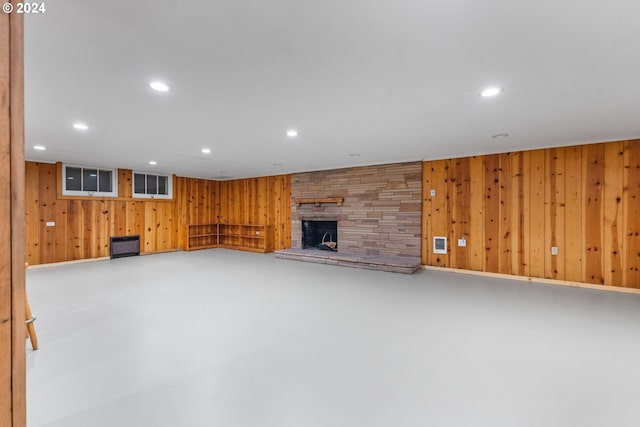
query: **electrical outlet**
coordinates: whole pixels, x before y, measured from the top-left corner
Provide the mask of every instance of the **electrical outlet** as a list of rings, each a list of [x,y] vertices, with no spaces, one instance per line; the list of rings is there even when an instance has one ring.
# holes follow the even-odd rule
[[[551,247],[551,254],[554,255],[558,255],[558,247]]]
[[[458,246],[461,247],[466,247],[466,239],[462,238],[463,239],[458,239]]]
[[[430,192],[431,197],[435,197],[436,195],[436,191],[435,189],[431,189]]]
[[[55,222],[51,221],[47,222],[46,221],[46,226],[49,227],[55,226]]]

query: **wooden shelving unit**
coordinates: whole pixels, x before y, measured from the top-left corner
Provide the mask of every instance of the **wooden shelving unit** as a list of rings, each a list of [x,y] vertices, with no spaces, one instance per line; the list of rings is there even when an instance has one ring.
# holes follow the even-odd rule
[[[273,251],[273,226],[269,225],[226,224],[220,224],[219,247],[231,249],[235,249],[256,252],[265,253]]]
[[[188,251],[200,249],[213,248],[218,247],[219,224],[198,224],[194,225],[185,225],[184,250]]]
[[[207,224],[189,225],[185,226],[184,249],[188,251],[193,250],[217,247],[231,249],[263,253],[273,252],[273,225],[265,225],[231,224],[215,223],[217,224]]]

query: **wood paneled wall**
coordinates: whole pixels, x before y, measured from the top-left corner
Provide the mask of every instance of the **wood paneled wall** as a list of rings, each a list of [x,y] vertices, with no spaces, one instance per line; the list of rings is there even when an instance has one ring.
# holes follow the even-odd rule
[[[63,197],[59,187],[60,165],[26,162],[26,178],[27,260],[31,265],[109,256],[109,240],[111,236],[137,234],[141,236],[141,251],[147,253],[175,250],[182,247],[181,227],[186,224],[225,222],[236,222],[273,225],[280,231],[273,245],[277,248],[287,247],[287,239],[282,236],[290,226],[290,176],[268,177],[224,182],[180,177],[173,178],[174,200],[132,199],[131,194],[131,171],[120,169],[118,173],[118,198],[83,198]],[[57,224],[53,227],[45,226],[48,221],[53,221]]]
[[[19,14],[11,14],[1,13],[0,18],[0,427],[24,427],[26,423],[26,394],[25,321],[24,208],[24,73],[23,50],[23,16]]]
[[[274,176],[225,181],[220,182],[219,222],[224,223],[257,224],[274,224],[274,250],[291,248],[291,175]]]
[[[640,140],[634,140],[423,162],[423,233],[422,262],[427,265],[618,286],[640,288]],[[448,254],[433,254],[433,236],[448,236]],[[466,247],[458,247],[457,240],[466,238]],[[551,247],[558,247],[558,255],[552,255]]]

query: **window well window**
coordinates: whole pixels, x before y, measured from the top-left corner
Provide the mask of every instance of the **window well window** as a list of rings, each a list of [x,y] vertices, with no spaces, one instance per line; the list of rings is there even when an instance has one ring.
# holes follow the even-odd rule
[[[117,197],[117,172],[113,169],[106,169],[91,167],[68,165],[63,165],[62,182],[62,191],[63,195],[76,196],[88,196]]]
[[[133,197],[142,198],[157,198],[172,199],[172,175],[163,175],[140,172],[133,172]]]

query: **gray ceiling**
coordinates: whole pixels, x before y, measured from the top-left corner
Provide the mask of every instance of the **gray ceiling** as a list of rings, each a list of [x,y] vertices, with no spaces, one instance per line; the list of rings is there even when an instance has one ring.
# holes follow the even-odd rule
[[[459,156],[640,137],[640,2],[636,0],[542,0],[526,2],[510,0],[340,0],[200,1],[150,0],[138,1],[71,0],[46,2],[45,14],[25,16],[26,159],[172,173],[195,177],[246,177],[362,165]],[[167,93],[154,92],[147,84],[153,79],[165,80],[173,89]],[[489,85],[502,86],[503,92],[495,98],[483,98],[478,94]],[[89,124],[88,132],[71,128],[75,120]],[[290,127],[300,131],[296,139],[284,135]],[[34,151],[36,143],[47,147],[47,151]],[[207,156],[200,152],[204,146],[214,150]],[[509,137],[491,138],[506,132]]]

